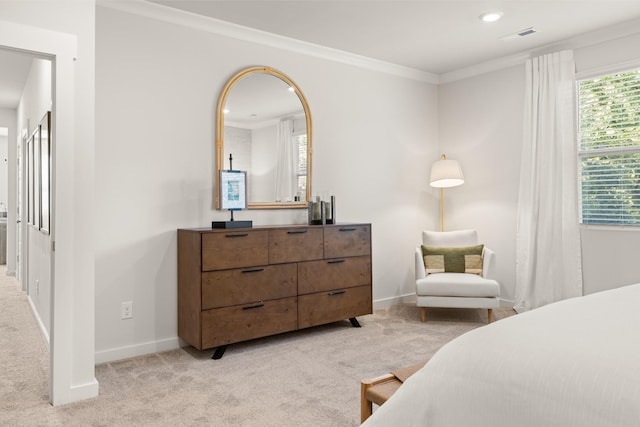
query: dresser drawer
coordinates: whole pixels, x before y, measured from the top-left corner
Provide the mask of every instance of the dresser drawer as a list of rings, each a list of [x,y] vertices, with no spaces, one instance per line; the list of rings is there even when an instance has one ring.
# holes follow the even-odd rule
[[[238,306],[207,310],[201,313],[202,329],[202,349],[210,348],[242,341],[294,330],[297,328],[297,297],[282,299]]]
[[[372,299],[370,286],[362,286],[358,287],[306,295],[298,296],[298,328],[304,328],[328,323],[358,316],[372,313]]]
[[[259,266],[268,264],[268,231],[248,231],[232,231],[216,233],[208,233],[202,235],[202,271],[246,267]]]
[[[316,292],[367,285],[371,285],[371,259],[367,255],[362,257],[340,258],[325,260],[302,262],[298,264],[298,293],[302,295]]]
[[[369,225],[341,225],[337,226],[329,226],[324,229],[324,258],[334,258],[354,256],[369,256],[371,252],[371,234]]]
[[[311,227],[294,227],[296,228],[269,230],[269,263],[272,264],[303,261],[323,258],[323,229]]]
[[[237,269],[206,272],[202,273],[202,309],[207,309],[244,304],[256,301],[272,300],[287,297],[295,296],[297,292],[297,265],[295,263]]]

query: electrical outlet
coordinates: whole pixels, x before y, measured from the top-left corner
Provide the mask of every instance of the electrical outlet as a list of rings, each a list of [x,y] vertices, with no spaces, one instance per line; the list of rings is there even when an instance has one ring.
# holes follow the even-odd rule
[[[126,302],[122,302],[121,307],[121,318],[124,319],[129,319],[133,318],[132,305],[132,301],[128,301]]]
[[[39,295],[39,280],[36,280],[35,283],[36,291],[36,295]]]

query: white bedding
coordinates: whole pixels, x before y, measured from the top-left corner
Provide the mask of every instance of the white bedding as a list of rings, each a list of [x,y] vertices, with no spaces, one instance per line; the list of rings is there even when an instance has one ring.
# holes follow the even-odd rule
[[[640,426],[640,284],[637,284],[556,303],[502,320],[467,333],[442,347],[425,366],[406,381],[401,388],[364,423],[365,427],[382,426],[389,427],[412,426],[440,427],[489,426],[522,427],[577,426],[581,427]]]

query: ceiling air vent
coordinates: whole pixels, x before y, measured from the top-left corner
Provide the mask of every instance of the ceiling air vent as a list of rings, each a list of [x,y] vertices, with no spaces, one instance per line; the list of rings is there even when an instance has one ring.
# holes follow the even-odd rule
[[[505,36],[504,36],[500,39],[507,41],[507,40],[511,40],[523,37],[536,33],[537,31],[534,27],[530,27],[525,29],[519,31],[519,32]]]

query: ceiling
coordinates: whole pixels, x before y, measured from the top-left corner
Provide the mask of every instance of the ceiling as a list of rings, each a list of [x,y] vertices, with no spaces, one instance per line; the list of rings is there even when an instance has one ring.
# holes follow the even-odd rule
[[[601,28],[640,19],[640,0],[635,0],[471,0],[383,0],[299,0],[295,1],[245,0],[220,1],[216,0],[146,0],[154,3],[319,45],[438,75],[444,74],[485,62],[545,46]],[[31,57],[0,49],[0,108],[16,108],[31,64]],[[503,12],[502,19],[494,23],[484,23],[479,18],[480,14],[494,10]],[[538,31],[526,37],[504,38],[530,27]]]
[[[640,0],[557,0],[553,1],[497,0],[390,0],[386,1],[366,0],[339,1],[333,0],[259,1],[239,0],[226,1],[208,0],[147,0],[155,3],[284,36],[439,75],[525,51],[555,43],[597,29],[640,18]],[[494,10],[503,12],[503,18],[493,23],[482,22],[479,17],[482,13]],[[505,38],[530,27],[536,28],[537,32],[525,37]]]

